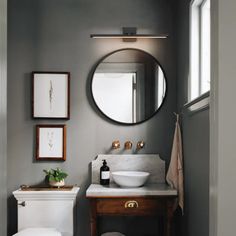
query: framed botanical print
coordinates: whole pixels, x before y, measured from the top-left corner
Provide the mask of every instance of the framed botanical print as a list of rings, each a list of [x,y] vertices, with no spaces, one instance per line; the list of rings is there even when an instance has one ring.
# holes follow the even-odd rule
[[[70,119],[70,72],[32,72],[32,97],[33,95],[32,102],[32,118],[40,118],[61,119]]]
[[[64,125],[37,125],[36,128],[36,160],[50,160],[65,161],[66,159],[66,126]]]

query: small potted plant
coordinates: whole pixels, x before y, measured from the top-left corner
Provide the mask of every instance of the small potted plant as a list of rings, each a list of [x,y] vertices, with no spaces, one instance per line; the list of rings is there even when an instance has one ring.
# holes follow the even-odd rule
[[[61,187],[65,185],[65,178],[69,175],[63,171],[61,170],[63,169],[57,168],[56,169],[44,170],[43,170],[46,175],[45,177],[48,182],[50,186],[55,187]]]

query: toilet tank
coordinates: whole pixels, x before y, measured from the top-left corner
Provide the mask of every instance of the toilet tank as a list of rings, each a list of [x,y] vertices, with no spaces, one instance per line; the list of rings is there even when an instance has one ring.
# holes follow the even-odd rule
[[[70,190],[36,191],[31,191],[19,190],[12,192],[17,201],[18,207],[18,231],[22,230],[26,228],[35,227],[40,227],[55,228],[64,235],[69,236],[73,236],[74,234],[75,211],[76,197],[79,191],[79,187],[74,187]]]

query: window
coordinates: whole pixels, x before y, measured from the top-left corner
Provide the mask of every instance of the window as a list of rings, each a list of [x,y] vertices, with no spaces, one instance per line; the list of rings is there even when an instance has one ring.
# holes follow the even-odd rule
[[[191,16],[190,23],[190,76],[189,97],[189,101],[193,100],[198,97],[210,90],[210,0],[194,0],[191,2],[190,13],[190,18]]]

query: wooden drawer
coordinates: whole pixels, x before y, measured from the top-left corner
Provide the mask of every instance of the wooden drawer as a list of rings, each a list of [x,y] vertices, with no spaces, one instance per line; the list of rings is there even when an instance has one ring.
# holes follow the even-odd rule
[[[167,208],[167,203],[165,199],[161,198],[139,198],[136,197],[132,198],[112,198],[96,199],[96,211],[98,215],[157,215],[165,213]]]

